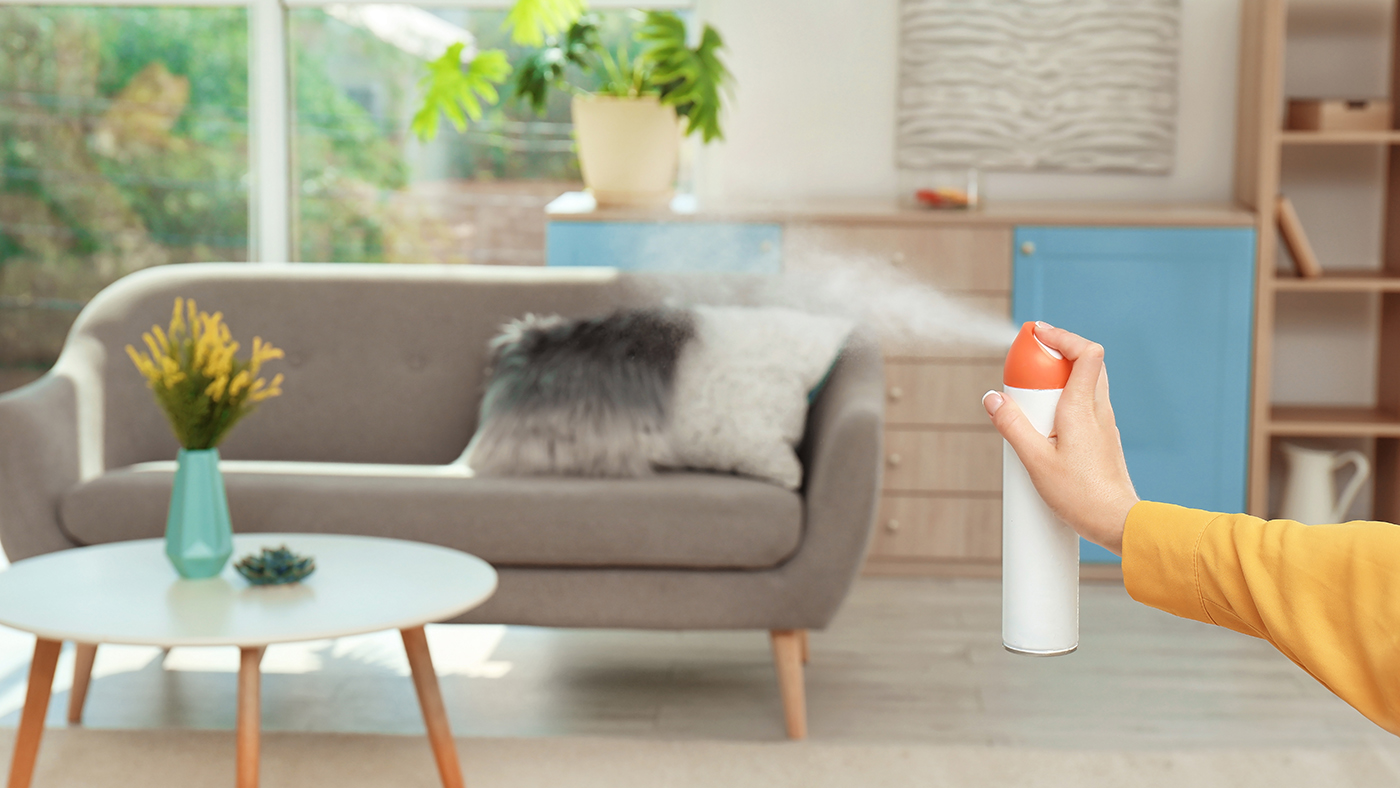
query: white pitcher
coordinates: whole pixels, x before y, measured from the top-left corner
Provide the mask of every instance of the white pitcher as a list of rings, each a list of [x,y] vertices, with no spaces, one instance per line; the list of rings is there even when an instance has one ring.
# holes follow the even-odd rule
[[[1283,518],[1311,525],[1342,522],[1353,501],[1370,472],[1370,464],[1365,455],[1358,451],[1341,452],[1311,449],[1287,443],[1281,445],[1287,463],[1287,477],[1281,513]],[[1354,473],[1339,497],[1335,492],[1334,472],[1349,464],[1354,464]]]

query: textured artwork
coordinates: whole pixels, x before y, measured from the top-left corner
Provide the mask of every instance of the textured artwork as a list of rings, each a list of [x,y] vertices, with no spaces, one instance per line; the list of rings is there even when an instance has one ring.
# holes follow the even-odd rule
[[[896,155],[900,168],[915,169],[962,166],[1007,170],[1170,172],[1174,162],[1180,0],[901,0],[900,75]]]

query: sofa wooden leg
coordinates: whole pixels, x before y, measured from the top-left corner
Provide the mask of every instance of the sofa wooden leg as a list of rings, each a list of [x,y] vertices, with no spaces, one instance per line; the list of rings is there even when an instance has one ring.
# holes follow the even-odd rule
[[[809,629],[798,630],[801,647],[801,660],[804,665],[810,663],[810,652]]]
[[[773,630],[770,632],[776,668],[784,709],[788,738],[795,740],[805,739],[807,734],[803,658],[803,640],[806,634],[806,630]]]

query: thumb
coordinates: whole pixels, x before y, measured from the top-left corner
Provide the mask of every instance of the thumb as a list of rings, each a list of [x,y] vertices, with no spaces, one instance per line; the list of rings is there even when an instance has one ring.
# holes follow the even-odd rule
[[[1013,449],[1028,468],[1037,465],[1039,460],[1052,449],[1047,437],[1040,434],[1030,423],[1015,401],[994,390],[986,392],[982,401],[997,430]]]

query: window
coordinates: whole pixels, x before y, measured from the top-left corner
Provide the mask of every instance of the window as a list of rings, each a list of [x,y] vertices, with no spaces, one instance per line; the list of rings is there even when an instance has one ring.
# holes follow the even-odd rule
[[[513,101],[507,84],[499,104],[463,135],[448,127],[431,143],[421,143],[408,130],[425,64],[457,40],[522,56],[502,29],[509,0],[453,0],[451,6],[428,8],[396,3],[331,5],[303,0],[254,0],[222,6],[215,0],[160,0],[142,5],[86,7],[73,0],[0,0],[0,392],[32,379],[53,363],[76,313],[99,289],[130,272],[153,265],[200,261],[416,262],[542,264],[545,202],[579,185],[567,94],[555,92],[543,117]],[[630,39],[631,17],[618,0],[596,0],[592,5],[612,46]],[[686,8],[690,0],[654,0],[649,5]]]
[[[0,5],[0,386],[34,376],[54,361],[76,312],[96,291],[129,272],[155,264],[248,259],[247,14],[243,8],[88,8]]]
[[[418,101],[417,84],[427,59],[439,57],[449,44],[462,40],[479,49],[504,49],[514,64],[529,50],[511,44],[504,28],[505,9],[423,8],[406,5],[334,5],[293,9],[290,14],[295,125],[294,153],[295,251],[298,260],[310,262],[431,262],[497,264],[543,264],[544,204],[566,191],[582,188],[571,134],[569,96],[556,91],[542,117],[514,100],[511,84],[503,85],[501,101],[462,134],[445,122],[436,140],[423,144],[408,129]],[[625,10],[599,11],[605,43],[629,42],[633,21]]]

